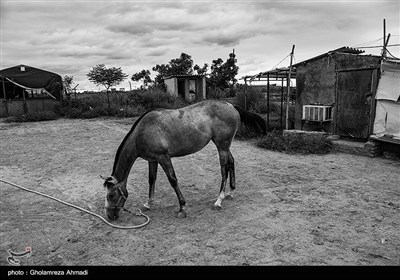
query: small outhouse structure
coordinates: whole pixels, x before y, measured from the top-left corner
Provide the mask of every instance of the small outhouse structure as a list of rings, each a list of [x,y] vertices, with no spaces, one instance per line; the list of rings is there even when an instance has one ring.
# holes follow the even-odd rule
[[[180,97],[188,101],[192,101],[198,99],[206,99],[206,77],[203,75],[175,75],[164,78],[164,82],[166,86],[167,92],[173,96]]]

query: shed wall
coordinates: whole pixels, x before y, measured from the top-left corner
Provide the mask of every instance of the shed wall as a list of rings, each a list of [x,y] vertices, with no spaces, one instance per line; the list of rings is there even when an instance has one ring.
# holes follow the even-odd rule
[[[164,82],[166,86],[167,91],[170,95],[174,96],[178,96],[177,83],[177,79],[175,78],[171,78],[169,79],[165,79]]]
[[[334,105],[335,101],[335,82],[336,84],[335,61],[330,56],[326,56],[314,61],[309,62],[303,65],[297,66],[296,73],[296,94],[295,117],[295,129],[301,130],[300,129],[313,131],[314,130],[323,130],[329,133],[333,133],[333,126],[331,122],[321,124],[317,123],[302,123],[302,115],[303,105],[315,104],[326,105]]]
[[[351,54],[337,53],[333,53],[320,57],[320,58],[297,65],[296,72],[296,95],[295,118],[295,129],[310,130],[310,131],[321,130],[331,133],[340,133],[340,130],[335,121],[340,113],[337,106],[338,99],[338,83],[343,85],[339,74],[343,71],[362,71],[368,69],[379,69],[380,58],[373,56],[363,56]],[[332,117],[333,121],[321,123],[317,122],[302,122],[302,115],[303,105],[309,105],[309,104],[333,106]],[[350,90],[345,94],[364,95],[358,99],[369,101],[356,106],[364,106],[367,113],[365,123],[370,122],[371,115],[370,112],[372,98],[371,97],[376,89],[371,86],[372,84],[376,87],[375,83],[371,83],[371,79],[358,81],[357,84],[360,90]],[[362,138],[368,137],[363,133],[360,134]],[[373,71],[374,75],[377,75],[378,71]],[[340,116],[347,118],[352,116]],[[358,76],[355,72],[353,76]]]

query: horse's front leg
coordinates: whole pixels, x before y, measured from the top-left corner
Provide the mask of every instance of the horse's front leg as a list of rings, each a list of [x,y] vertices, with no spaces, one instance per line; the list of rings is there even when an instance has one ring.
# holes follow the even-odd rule
[[[155,190],[155,184],[157,176],[158,162],[149,162],[151,161],[148,162],[149,166],[149,196],[147,201],[143,206],[145,210],[150,210],[153,203],[153,199]]]
[[[165,173],[178,198],[180,209],[178,214],[178,218],[184,218],[186,217],[185,206],[186,203],[184,198],[180,190],[178,183],[172,163],[171,158],[167,155],[165,155],[160,158],[159,162]]]

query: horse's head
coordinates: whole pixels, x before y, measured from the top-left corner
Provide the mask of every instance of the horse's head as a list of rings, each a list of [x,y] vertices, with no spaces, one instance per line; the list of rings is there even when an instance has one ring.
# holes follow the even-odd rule
[[[105,209],[105,213],[107,217],[111,220],[116,220],[119,216],[119,212],[123,207],[128,197],[128,193],[125,186],[117,181],[114,177],[104,177],[100,177],[105,180],[104,184],[103,184],[106,190]]]

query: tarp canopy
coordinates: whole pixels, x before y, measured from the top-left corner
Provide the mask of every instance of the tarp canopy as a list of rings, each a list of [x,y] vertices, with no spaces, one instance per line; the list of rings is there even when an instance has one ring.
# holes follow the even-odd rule
[[[61,76],[55,73],[25,65],[19,65],[13,67],[7,68],[0,71],[1,82],[5,84],[8,83],[27,89],[45,89],[49,94],[49,95],[54,97],[58,100],[61,100],[62,96],[62,89],[63,89]],[[14,98],[13,94],[9,92],[10,85],[5,86],[6,98]],[[0,86],[1,97],[5,98],[4,97],[3,86]]]
[[[400,61],[396,63],[397,62],[383,61],[381,68],[382,75],[378,85],[376,97],[377,100],[382,100],[382,99],[394,101],[399,101],[400,95]]]
[[[399,61],[395,62],[387,61],[382,61],[382,74],[378,86],[376,96],[376,110],[374,126],[374,135],[381,136],[388,135],[396,139],[400,140],[400,65]]]

